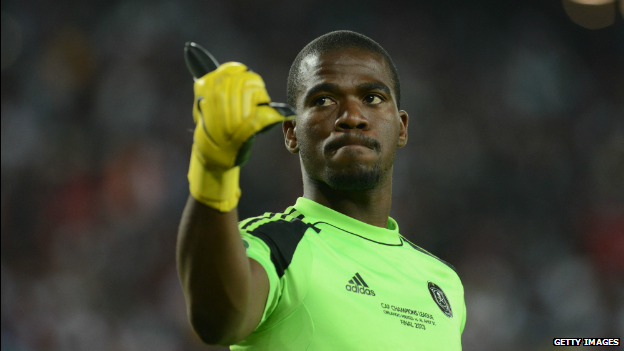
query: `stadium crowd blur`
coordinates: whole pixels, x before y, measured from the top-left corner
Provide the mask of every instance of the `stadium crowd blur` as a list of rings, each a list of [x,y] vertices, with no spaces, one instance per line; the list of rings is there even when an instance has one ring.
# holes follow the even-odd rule
[[[369,0],[323,3],[316,1],[276,1],[271,4],[249,1],[52,1],[2,1],[1,182],[1,346],[3,351],[68,350],[128,350],[173,351],[217,349],[201,345],[189,327],[175,266],[176,230],[188,192],[186,176],[192,139],[192,80],[183,62],[183,43],[192,39],[209,49],[221,61],[242,61],[264,77],[273,101],[285,101],[286,78],[292,60],[307,42],[331,30],[352,29],[378,40],[395,60],[401,78],[403,108],[410,113],[409,142],[396,156],[392,215],[407,238],[456,266],[465,286],[468,317],[463,339],[464,350],[550,350],[554,337],[624,337],[624,32],[620,13],[610,27],[591,31],[572,22],[559,1],[479,2],[378,3]],[[281,211],[303,194],[298,157],[287,153],[279,127],[256,140],[250,162],[243,170],[240,218]]]

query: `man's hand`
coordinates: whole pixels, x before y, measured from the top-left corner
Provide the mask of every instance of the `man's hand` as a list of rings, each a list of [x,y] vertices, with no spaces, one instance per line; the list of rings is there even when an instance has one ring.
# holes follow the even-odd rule
[[[193,110],[193,117],[196,124],[189,174],[190,191],[194,198],[203,203],[222,212],[228,212],[237,205],[240,195],[239,182],[240,166],[248,156],[250,143],[255,134],[275,124],[295,117],[285,117],[268,105],[270,100],[263,81],[259,75],[248,70],[246,66],[240,63],[229,62],[221,65],[215,70],[197,80],[194,85],[195,99]]]
[[[193,151],[198,153],[203,165],[210,170],[219,170],[223,171],[237,166],[236,161],[238,152],[242,145],[257,133],[269,126],[287,119],[280,114],[274,109],[268,106],[270,100],[263,81],[259,75],[248,70],[246,66],[240,63],[230,62],[222,65],[216,70],[197,80],[194,85],[195,97],[195,103],[193,109],[193,116],[197,127],[195,131]]]

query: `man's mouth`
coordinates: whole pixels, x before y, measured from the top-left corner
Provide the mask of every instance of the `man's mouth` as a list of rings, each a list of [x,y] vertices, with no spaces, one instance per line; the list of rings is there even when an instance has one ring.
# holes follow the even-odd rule
[[[328,153],[336,151],[341,148],[346,147],[365,147],[375,151],[379,151],[381,146],[378,141],[370,137],[364,135],[362,134],[346,133],[337,137],[326,144],[324,148],[325,153]]]

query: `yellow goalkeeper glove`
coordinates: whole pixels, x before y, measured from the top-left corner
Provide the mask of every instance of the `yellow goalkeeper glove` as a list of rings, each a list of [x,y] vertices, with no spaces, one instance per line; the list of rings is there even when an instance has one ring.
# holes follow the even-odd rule
[[[215,70],[196,80],[194,84],[195,100],[193,110],[193,116],[196,126],[188,176],[191,196],[208,206],[223,212],[228,212],[237,206],[241,193],[239,186],[240,167],[248,158],[254,135],[277,123],[294,118],[294,116],[284,117],[276,110],[268,105],[270,100],[263,81],[259,75],[250,71],[241,63],[230,62],[221,65]]]

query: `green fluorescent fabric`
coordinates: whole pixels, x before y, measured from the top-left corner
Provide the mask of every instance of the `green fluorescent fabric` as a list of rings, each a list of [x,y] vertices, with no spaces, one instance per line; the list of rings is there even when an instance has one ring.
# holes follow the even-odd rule
[[[282,213],[270,213],[240,222],[239,226],[248,257],[258,261],[265,269],[269,277],[270,291],[262,320],[254,332],[239,344],[231,346],[231,350],[441,350],[447,351],[461,350],[461,339],[466,317],[463,286],[452,266],[412,244],[399,234],[398,225],[392,218],[388,219],[387,229],[369,225],[337,212],[305,198],[299,198],[295,205]]]

